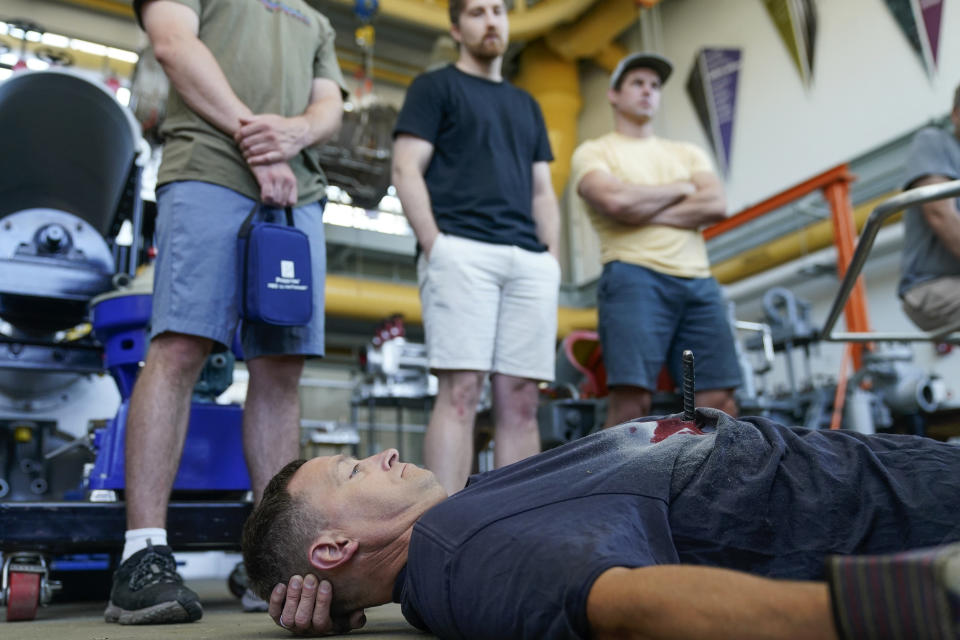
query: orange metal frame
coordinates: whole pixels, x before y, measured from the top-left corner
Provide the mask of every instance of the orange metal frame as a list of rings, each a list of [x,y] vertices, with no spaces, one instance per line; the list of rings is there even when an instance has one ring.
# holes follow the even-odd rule
[[[704,230],[703,234],[706,239],[718,236],[790,203],[814,191],[821,190],[830,207],[837,255],[838,277],[842,279],[849,265],[855,249],[857,233],[848,185],[856,179],[845,163],[809,179]],[[870,330],[864,281],[862,275],[858,280],[844,308],[844,313],[847,329],[852,332],[865,332]],[[864,344],[857,344],[851,349],[855,370],[861,367]]]

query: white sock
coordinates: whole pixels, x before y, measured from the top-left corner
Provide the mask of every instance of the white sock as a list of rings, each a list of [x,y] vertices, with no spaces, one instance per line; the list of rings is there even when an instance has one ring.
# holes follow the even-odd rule
[[[125,534],[125,543],[122,556],[121,563],[126,561],[130,557],[142,549],[146,548],[148,541],[154,546],[162,546],[167,545],[167,533],[165,528],[142,528],[138,529],[127,530]]]

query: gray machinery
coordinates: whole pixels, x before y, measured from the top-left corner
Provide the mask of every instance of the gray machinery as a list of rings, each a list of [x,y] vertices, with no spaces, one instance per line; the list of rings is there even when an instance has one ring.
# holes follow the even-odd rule
[[[146,148],[135,121],[106,88],[70,71],[18,72],[0,86],[0,138],[5,152],[0,156],[0,500],[59,497],[73,485],[89,453],[77,446],[90,420],[108,418],[115,412],[119,397],[114,382],[103,375],[102,352],[85,327],[90,299],[132,274],[137,256],[130,246],[120,246],[115,240],[124,220],[132,226],[132,237],[137,239],[141,223],[140,174]]]
[[[786,389],[771,390],[755,383],[745,386],[738,391],[738,403],[743,414],[765,415],[787,424],[796,424],[812,428],[830,427],[837,387],[836,379],[819,379],[811,373],[810,351],[823,341],[821,331],[809,318],[810,304],[797,299],[788,289],[776,287],[766,291],[763,300],[765,326],[769,327],[773,350],[783,356],[788,381]],[[873,350],[864,354],[863,367],[848,379],[844,405],[843,424],[845,428],[867,433],[892,427],[896,418],[934,412],[946,395],[943,383],[913,364],[913,354],[909,347],[900,343],[878,342]],[[762,335],[755,335],[745,341],[748,351],[758,351],[769,348],[762,344]],[[797,356],[803,365],[802,375],[797,370]]]
[[[396,412],[397,447],[403,457],[403,428],[402,412],[405,407],[428,411],[437,392],[437,378],[430,373],[426,345],[406,341],[403,319],[399,316],[393,316],[379,326],[374,337],[361,354],[361,379],[354,388],[351,400],[351,424],[358,425],[358,408],[365,406],[368,411],[368,454],[376,453],[375,415],[377,407],[392,407]]]

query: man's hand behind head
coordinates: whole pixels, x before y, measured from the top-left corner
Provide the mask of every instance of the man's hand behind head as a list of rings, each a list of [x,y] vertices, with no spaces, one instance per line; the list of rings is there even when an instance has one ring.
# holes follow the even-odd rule
[[[268,612],[277,624],[297,635],[318,636],[347,632],[364,626],[366,618],[362,609],[352,612],[347,617],[331,617],[330,608],[332,601],[332,586],[327,580],[319,581],[311,573],[304,578],[294,575],[287,584],[277,584],[270,595]]]

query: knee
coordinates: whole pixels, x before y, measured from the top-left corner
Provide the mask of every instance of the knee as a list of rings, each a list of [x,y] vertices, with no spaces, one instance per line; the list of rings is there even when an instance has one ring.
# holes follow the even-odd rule
[[[263,356],[247,361],[247,366],[249,373],[251,386],[281,388],[297,388],[303,371],[304,361],[303,356],[283,355],[276,356]]]
[[[651,393],[639,388],[614,388],[609,395],[607,426],[612,426],[633,419],[649,415],[651,404]]]
[[[497,384],[495,388],[494,405],[499,416],[513,416],[518,422],[525,423],[535,419],[539,402],[539,397],[537,383],[530,380],[513,380],[506,384]]]
[[[483,374],[459,374],[441,375],[438,391],[438,400],[451,405],[459,411],[475,411],[483,389]]]
[[[184,377],[197,376],[212,348],[212,341],[206,338],[182,334],[170,333],[164,333],[154,338],[150,345],[147,358],[149,362],[154,363],[173,373]]]

